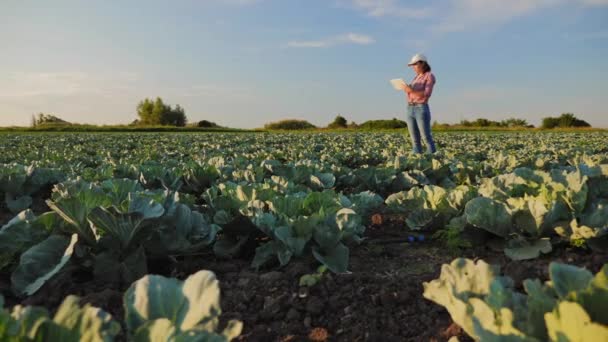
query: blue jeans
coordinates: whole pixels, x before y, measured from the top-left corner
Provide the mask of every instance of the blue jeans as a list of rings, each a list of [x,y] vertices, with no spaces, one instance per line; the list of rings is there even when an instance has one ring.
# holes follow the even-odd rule
[[[436,152],[436,149],[431,130],[431,115],[428,104],[424,104],[420,105],[408,105],[406,117],[406,121],[413,147],[413,153],[422,153],[421,138],[421,134],[427,148],[427,153],[432,153]]]

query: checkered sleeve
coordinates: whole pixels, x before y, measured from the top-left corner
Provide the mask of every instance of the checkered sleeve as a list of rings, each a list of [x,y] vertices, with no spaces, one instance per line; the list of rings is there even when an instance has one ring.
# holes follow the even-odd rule
[[[424,90],[424,96],[426,102],[430,97],[431,97],[434,85],[436,81],[435,76],[431,73],[429,72],[427,77],[425,81]]]

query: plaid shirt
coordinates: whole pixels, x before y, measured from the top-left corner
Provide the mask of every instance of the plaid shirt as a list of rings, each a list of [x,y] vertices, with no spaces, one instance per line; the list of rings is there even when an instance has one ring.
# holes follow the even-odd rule
[[[426,72],[416,76],[411,83],[410,86],[414,91],[423,91],[423,95],[413,94],[414,93],[407,94],[408,102],[412,103],[427,103],[432,93],[433,87],[436,81],[435,76],[430,72]]]

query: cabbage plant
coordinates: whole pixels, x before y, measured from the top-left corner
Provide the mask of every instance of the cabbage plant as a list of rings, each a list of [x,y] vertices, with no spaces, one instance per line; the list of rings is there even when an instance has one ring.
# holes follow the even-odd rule
[[[479,341],[585,341],[602,341],[608,339],[608,317],[605,313],[605,309],[608,305],[608,263],[595,276],[585,269],[554,262],[549,265],[550,280],[544,284],[537,280],[526,279],[523,284],[526,294],[515,291],[513,282],[510,278],[501,276],[499,268],[488,264],[481,260],[476,261],[460,258],[455,260],[450,264],[443,264],[439,279],[424,283],[424,297],[446,308],[455,323],[461,326],[468,335]]]

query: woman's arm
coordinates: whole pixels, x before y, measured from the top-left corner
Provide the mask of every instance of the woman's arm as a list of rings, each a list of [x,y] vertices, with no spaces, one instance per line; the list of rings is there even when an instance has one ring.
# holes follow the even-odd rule
[[[413,90],[413,88],[406,84],[404,87],[404,91],[409,95],[412,95],[418,97],[423,97],[425,102],[429,99],[432,94],[433,88],[435,83],[435,79],[431,74],[430,77],[425,81],[425,85],[423,90],[419,90],[417,91]]]
[[[404,88],[404,91],[408,94],[414,95],[417,96],[421,96],[425,94],[426,89],[422,91],[416,91],[408,85],[406,84]]]

